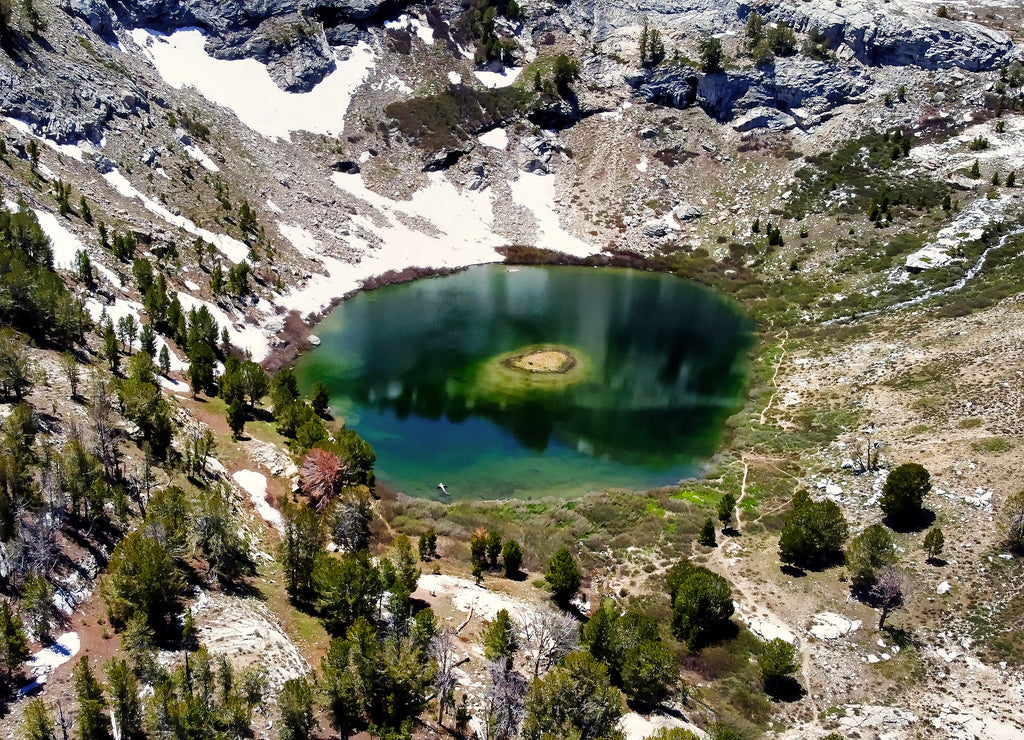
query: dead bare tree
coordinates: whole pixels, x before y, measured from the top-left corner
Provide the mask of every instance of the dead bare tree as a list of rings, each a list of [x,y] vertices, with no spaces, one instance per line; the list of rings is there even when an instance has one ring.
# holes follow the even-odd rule
[[[437,690],[438,714],[437,721],[442,727],[445,710],[454,706],[454,695],[457,684],[455,669],[459,662],[455,647],[455,633],[450,627],[446,627],[443,631],[431,640],[429,649],[431,657],[436,661],[437,671],[435,682]]]
[[[876,431],[874,424],[872,423],[862,431],[864,439],[854,438],[853,444],[854,450],[854,461],[857,466],[857,472],[862,473],[871,472],[878,467],[880,453],[887,446],[883,441],[874,439]]]
[[[523,618],[522,629],[525,644],[528,650],[534,653],[533,664],[533,677],[536,679],[542,666],[546,669],[555,663],[577,646],[579,639],[579,624],[563,612],[550,609],[542,609],[528,614]]]
[[[909,587],[907,579],[904,573],[892,565],[887,565],[879,572],[877,582],[870,588],[870,594],[879,605],[881,610],[878,630],[882,630],[887,618],[891,612],[901,608],[905,605],[905,599],[909,592]]]
[[[370,525],[374,517],[373,502],[372,496],[365,487],[353,487],[342,491],[336,498],[330,517],[332,538],[335,543],[347,552],[357,552],[369,545],[371,535]]]
[[[488,663],[488,670],[491,681],[491,688],[488,694],[486,740],[508,740],[517,737],[525,715],[525,698],[528,686],[526,680],[517,672],[507,671],[504,660]]]

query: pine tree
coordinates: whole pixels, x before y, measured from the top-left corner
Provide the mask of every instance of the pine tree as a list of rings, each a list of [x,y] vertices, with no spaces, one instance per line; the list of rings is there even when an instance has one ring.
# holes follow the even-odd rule
[[[314,385],[311,396],[310,403],[313,410],[320,418],[327,418],[330,398],[326,386],[318,380]]]
[[[0,664],[3,668],[5,680],[9,681],[12,676],[28,658],[27,639],[22,620],[7,601],[1,601],[0,606]]]
[[[567,546],[562,546],[550,560],[545,574],[545,578],[551,587],[554,600],[562,609],[567,609],[582,583],[582,575]]]
[[[524,552],[522,546],[515,540],[509,538],[505,543],[502,549],[502,557],[505,574],[507,578],[514,578],[519,575],[524,557]]]
[[[514,658],[519,649],[519,632],[518,627],[512,619],[507,610],[501,609],[496,615],[494,620],[488,624],[482,636],[485,658],[490,661],[503,661],[506,673],[512,670]]]
[[[79,661],[74,669],[73,676],[76,697],[78,704],[78,740],[107,740],[110,736],[109,723],[104,711],[106,704],[102,688],[90,668],[88,656],[84,656]]]
[[[736,497],[732,492],[728,492],[723,495],[718,504],[717,511],[717,516],[722,523],[724,528],[728,527],[732,519],[734,510],[736,505]]]
[[[80,195],[79,206],[80,215],[85,223],[92,225],[93,221],[93,217],[88,203],[84,195]]]
[[[128,740],[141,737],[142,717],[142,707],[137,680],[126,660],[113,659],[104,666],[109,682],[109,691],[112,703],[112,719],[119,729],[121,738]]]
[[[701,546],[714,547],[716,546],[715,528],[713,520],[709,517],[704,523],[698,535],[697,541]]]
[[[313,711],[313,687],[310,681],[303,677],[290,679],[284,683],[279,698],[279,705],[281,713],[281,727],[280,736],[281,740],[308,740],[317,724]]]
[[[244,408],[240,399],[235,398],[230,401],[226,411],[226,418],[228,425],[232,432],[232,438],[236,441],[243,435],[246,418]]]
[[[42,699],[34,699],[25,709],[22,727],[24,740],[55,740],[54,729],[54,722],[49,710]]]
[[[923,548],[926,552],[928,561],[934,561],[941,554],[944,548],[944,536],[940,526],[933,526],[926,534],[923,540]]]

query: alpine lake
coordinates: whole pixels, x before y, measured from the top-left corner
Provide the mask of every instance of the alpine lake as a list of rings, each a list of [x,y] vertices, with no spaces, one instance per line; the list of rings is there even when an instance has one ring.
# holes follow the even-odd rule
[[[743,404],[747,351],[753,342],[752,325],[731,302],[713,291],[670,275],[608,268],[483,265],[448,275],[361,292],[338,306],[316,329],[322,343],[300,359],[295,368],[304,393],[320,380],[329,390],[332,412],[374,446],[378,480],[406,494],[438,500],[561,497],[610,488],[638,489],[671,484],[699,472],[720,443],[726,418]]]

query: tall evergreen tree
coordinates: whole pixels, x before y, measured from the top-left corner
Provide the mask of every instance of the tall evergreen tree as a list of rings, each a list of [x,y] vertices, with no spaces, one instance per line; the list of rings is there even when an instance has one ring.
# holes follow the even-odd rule
[[[102,688],[90,668],[88,656],[83,656],[78,662],[73,673],[73,679],[78,706],[77,723],[77,740],[107,740],[110,736],[109,722],[104,712],[106,704]]]

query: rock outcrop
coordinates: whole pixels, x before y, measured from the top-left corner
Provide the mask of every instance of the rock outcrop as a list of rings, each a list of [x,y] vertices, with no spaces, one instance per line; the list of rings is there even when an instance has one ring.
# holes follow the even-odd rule
[[[33,68],[20,70],[0,64],[0,112],[28,124],[39,134],[60,143],[73,143],[83,139],[97,142],[101,139],[104,125],[114,116],[126,117],[149,111],[151,96],[133,81],[121,78],[118,84],[109,86],[91,75],[84,75],[70,63],[64,63],[62,69],[51,69],[45,78]],[[72,83],[62,88],[54,85],[54,80],[64,80]]]
[[[222,2],[207,0],[188,0],[181,2],[166,0],[70,0],[69,9],[84,19],[100,35],[111,39],[118,24],[128,28],[143,27],[162,32],[170,32],[185,27],[198,27],[208,34],[208,50],[211,55],[224,59],[252,58],[266,64],[272,77],[282,89],[292,92],[308,91],[334,69],[334,56],[330,45],[354,45],[361,37],[359,27],[383,16],[397,12],[407,4],[407,0],[320,0],[310,3],[299,0],[229,0]]]
[[[661,67],[627,76],[627,80],[648,102],[680,108],[696,104],[718,120],[729,121],[750,111],[770,109],[786,112],[796,109],[822,114],[837,106],[854,101],[870,87],[871,79],[869,71],[861,65],[828,64],[803,57],[777,58],[774,64],[761,68],[704,75],[689,67]]]
[[[881,2],[845,2],[840,4],[832,0],[817,0],[796,4],[767,3],[762,0],[740,0],[737,8],[742,22],[754,11],[766,20],[786,23],[798,31],[806,33],[814,27],[828,40],[832,49],[844,45],[850,48],[859,61],[867,65],[910,65],[929,70],[952,68],[980,71],[999,67],[1012,52],[1012,42],[1006,34],[974,23],[939,17],[929,7],[903,6],[895,13],[892,6]]]

